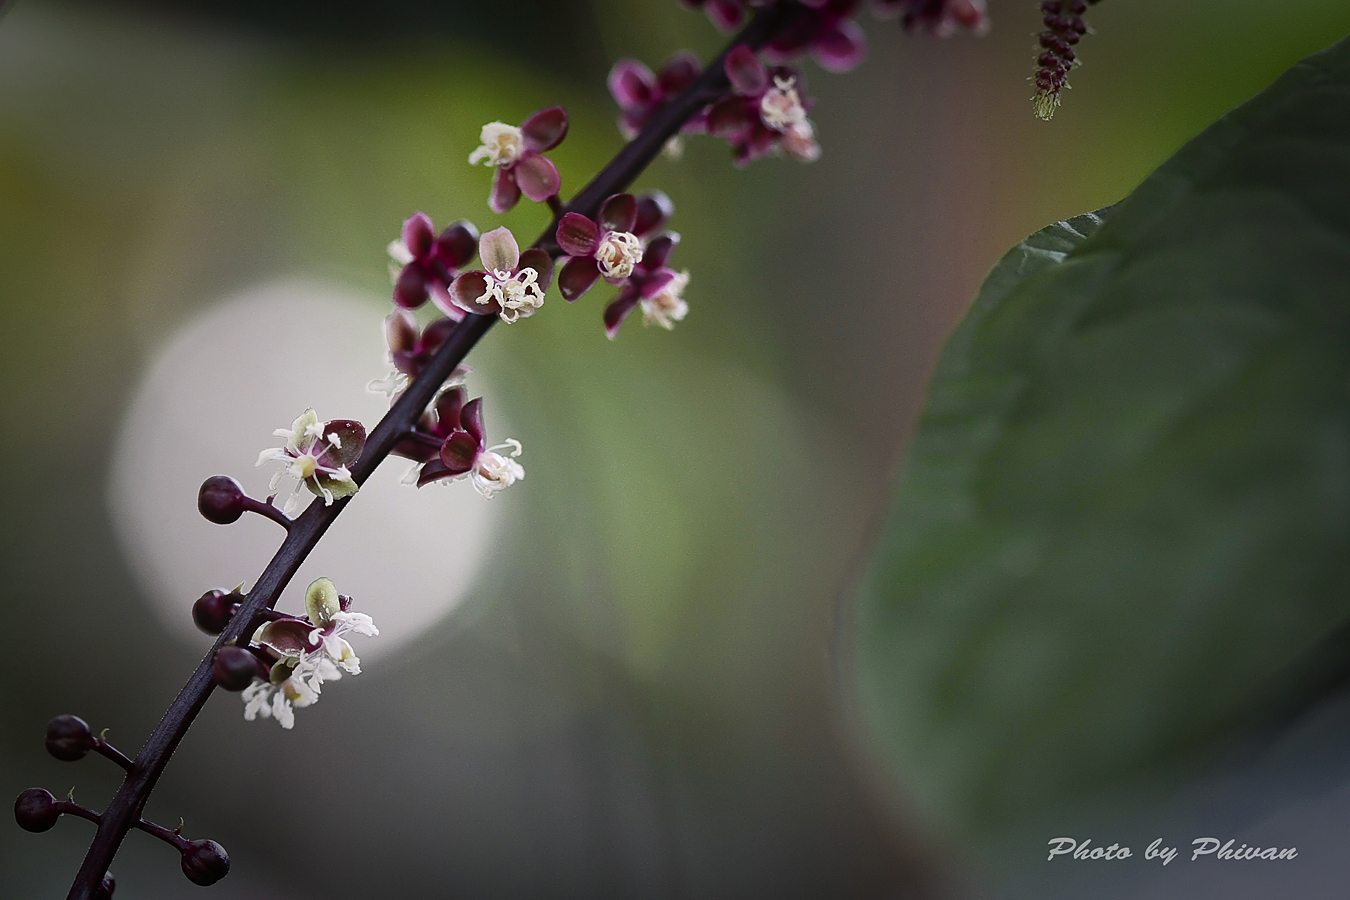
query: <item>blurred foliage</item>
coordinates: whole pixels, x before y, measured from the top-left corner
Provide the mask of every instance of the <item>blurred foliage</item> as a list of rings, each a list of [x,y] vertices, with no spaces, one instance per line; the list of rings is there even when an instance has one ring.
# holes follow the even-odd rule
[[[874,567],[862,592],[861,657],[866,710],[890,751],[894,774],[952,828],[982,838],[1176,763],[1207,740],[1266,714],[1260,691],[1350,613],[1350,312],[1345,302],[1350,266],[1350,40],[1299,64],[1276,84],[1190,142],[1105,219],[1088,214],[1028,237],[1003,258],[944,351]]]

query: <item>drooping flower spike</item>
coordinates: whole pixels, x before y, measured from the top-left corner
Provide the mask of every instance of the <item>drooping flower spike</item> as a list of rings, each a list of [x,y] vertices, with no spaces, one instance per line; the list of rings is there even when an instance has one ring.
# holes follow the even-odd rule
[[[1035,114],[1043,120],[1049,120],[1060,104],[1060,94],[1066,88],[1069,72],[1080,63],[1073,48],[1090,29],[1081,16],[1095,0],[1043,0],[1041,7],[1045,29],[1039,36],[1040,55],[1037,60],[1037,71],[1032,79],[1036,87],[1036,93],[1032,99]]]
[[[306,591],[306,617],[281,616],[260,626],[252,637],[252,643],[263,656],[275,660],[266,679],[257,678],[244,691],[245,719],[274,718],[287,730],[294,726],[294,708],[308,706],[318,701],[324,682],[340,680],[343,672],[353,675],[361,674],[360,660],[344,636],[350,634],[373,636],[380,634],[369,615],[350,612],[351,598],[339,594],[331,579],[319,578]]]
[[[457,323],[456,318],[439,318],[419,332],[415,318],[405,309],[396,309],[385,319],[384,330],[389,362],[393,370],[386,378],[373,381],[366,388],[372,392],[385,394],[393,398],[403,391],[411,380],[416,378],[453,331]],[[472,370],[461,364],[452,373],[446,384],[460,383]],[[455,306],[458,317],[462,318],[465,311]]]
[[[559,289],[566,300],[574,301],[588,291],[601,276],[612,284],[621,284],[632,275],[644,252],[643,239],[663,226],[673,210],[668,197],[659,191],[638,198],[626,193],[612,195],[602,205],[597,221],[575,212],[566,213],[560,221],[555,235],[559,246],[568,257],[559,274]]]
[[[541,306],[553,276],[553,260],[545,251],[533,248],[521,252],[513,235],[506,227],[500,227],[483,235],[479,243],[479,257],[485,269],[463,272],[451,287],[452,301],[463,310],[482,315],[498,315],[508,325],[531,315]]]
[[[296,483],[283,508],[286,515],[292,515],[299,505],[299,490],[302,485],[323,498],[326,505],[355,493],[358,488],[348,468],[360,457],[366,438],[364,426],[353,420],[337,420],[321,423],[313,409],[307,409],[293,423],[289,429],[277,429],[273,435],[287,439],[282,447],[263,450],[255,466],[278,461],[284,465],[272,478],[269,490],[274,494],[285,476],[296,479]]]
[[[802,97],[804,82],[797,71],[782,66],[767,70],[749,47],[740,44],[725,55],[724,67],[735,94],[715,103],[708,112],[709,132],[732,143],[736,165],[743,165],[781,149],[800,161],[811,162],[819,157],[820,149],[814,137],[814,126],[806,116],[812,102]]]
[[[481,162],[496,169],[489,201],[490,208],[496,213],[505,213],[516,205],[522,193],[534,202],[543,202],[557,195],[560,187],[560,176],[554,164],[542,154],[560,144],[567,134],[568,120],[565,110],[559,105],[535,112],[518,127],[495,121],[482,127],[480,138],[481,144],[468,158],[470,164]]]
[[[391,265],[391,275],[394,281],[393,302],[401,308],[412,309],[420,307],[430,297],[441,311],[455,320],[463,319],[463,312],[452,304],[449,297],[449,286],[457,278],[458,270],[474,256],[479,236],[477,229],[467,221],[455,222],[436,237],[431,219],[425,213],[417,212],[403,223],[401,239],[390,243],[387,250],[395,265]]]
[[[467,393],[463,387],[455,387],[443,392],[419,422],[414,434],[397,446],[395,452],[420,463],[405,477],[405,483],[415,483],[420,487],[432,482],[467,477],[486,499],[524,477],[524,469],[514,460],[523,452],[520,442],[513,439],[492,447],[487,447],[482,415],[482,397],[467,402]],[[504,449],[511,450],[509,458],[496,452]]]
[[[924,31],[936,37],[948,37],[962,28],[980,36],[989,30],[989,21],[985,0],[873,0],[873,9],[878,18],[899,18],[904,29],[908,31]]]
[[[799,0],[807,9],[801,12],[784,28],[779,31],[763,48],[765,58],[778,64],[793,61],[809,53],[816,63],[828,72],[841,73],[851,70],[865,58],[867,50],[866,36],[854,19],[862,0]]]
[[[622,59],[615,64],[608,77],[608,87],[620,109],[619,130],[626,140],[632,140],[662,106],[696,79],[701,69],[697,56],[690,52],[684,51],[671,58],[656,75],[644,64],[636,60]],[[698,113],[681,127],[681,133],[695,133],[707,130],[704,113]],[[679,141],[678,135],[667,144],[668,155],[678,155]]]
[[[681,297],[690,277],[688,271],[676,272],[666,265],[679,239],[679,234],[669,233],[654,240],[648,245],[642,259],[637,265],[618,295],[605,309],[604,318],[607,337],[613,339],[622,323],[635,308],[642,306],[645,324],[656,324],[668,330],[673,328],[673,323],[684,319],[688,311],[687,303]]]

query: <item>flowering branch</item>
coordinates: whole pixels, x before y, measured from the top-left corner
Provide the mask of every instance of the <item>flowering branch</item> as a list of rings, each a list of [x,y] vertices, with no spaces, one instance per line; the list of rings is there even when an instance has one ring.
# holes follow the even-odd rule
[[[132,762],[121,788],[102,814],[31,801],[52,824],[63,811],[87,817],[99,827],[68,894],[68,900],[91,900],[112,895],[108,867],[129,830],[136,826],[167,839],[171,833],[141,821],[141,813],[169,759],[216,686],[215,670],[218,652],[228,647],[244,651],[252,634],[316,544],[347,505],[348,497],[338,497],[327,503],[313,503],[293,521],[268,504],[234,497],[228,486],[216,481],[212,489],[223,492],[226,519],[248,510],[270,516],[287,528],[286,538],[251,590],[237,604],[228,606],[228,622]],[[556,218],[532,247],[555,257],[563,255],[555,237],[559,218],[571,211],[594,219],[606,198],[628,187],[686,122],[729,91],[722,55],[713,61],[682,92],[660,108],[636,136],[565,206],[551,202]],[[349,479],[359,486],[409,434],[461,361],[496,322],[496,315],[468,314],[456,325],[416,377],[411,380],[367,438],[359,458],[350,468]],[[733,40],[730,46],[762,47],[803,11],[794,4],[778,4],[761,11]],[[228,859],[214,842],[183,843],[185,873],[191,864],[212,874],[228,870]],[[219,854],[191,848],[209,843]],[[212,509],[209,497],[201,502]]]
[[[296,708],[314,703],[324,683],[360,673],[360,662],[344,634],[378,635],[371,617],[355,611],[327,577],[306,588],[304,616],[276,611],[278,598],[325,532],[380,463],[392,454],[414,460],[410,484],[467,478],[486,499],[524,477],[517,440],[488,446],[480,399],[469,400],[461,362],[498,319],[509,324],[530,316],[542,305],[559,259],[558,284],[564,300],[576,301],[601,279],[620,290],[602,316],[611,339],[630,312],[641,307],[645,321],[669,328],[688,313],[681,294],[690,276],[666,265],[680,237],[660,230],[673,211],[668,197],[656,191],[637,199],[623,191],[661,152],[678,155],[680,132],[703,132],[728,140],[738,166],[777,152],[808,163],[820,155],[802,73],[783,64],[808,53],[827,71],[841,72],[862,60],[867,44],[853,17],[863,0],[686,0],[726,27],[741,22],[750,6],[758,11],[722,54],[701,71],[691,54],[679,54],[656,74],[639,62],[619,61],[608,82],[622,113],[619,127],[629,142],[568,204],[560,200],[561,175],[546,154],[566,137],[567,112],[559,105],[537,111],[518,126],[496,121],[486,124],[468,161],[494,168],[488,207],[504,213],[524,198],[547,205],[554,217],[542,235],[524,252],[506,227],[479,234],[470,222],[456,222],[437,235],[429,217],[418,212],[405,221],[401,239],[390,244],[395,311],[384,324],[394,375],[371,386],[394,395],[390,409],[368,435],[359,421],[321,419],[311,408],[276,433],[283,445],[262,451],[257,464],[281,463],[265,502],[251,498],[228,476],[209,477],[199,490],[198,509],[209,521],[226,526],[249,512],[271,519],[285,529],[285,539],[250,591],[207,591],[191,608],[196,625],[217,639],[134,759],[127,758],[76,716],[60,716],[48,726],[47,749],[58,759],[74,761],[96,751],[128,773],[112,802],[101,814],[36,787],[21,794],[14,807],[20,827],[46,832],[65,814],[92,820],[98,829],[68,895],[69,900],[110,900],[115,884],[108,868],[127,832],[136,827],[176,848],[188,879],[205,886],[227,875],[230,858],[215,841],[192,840],[140,817],[169,759],[216,686],[243,693],[245,719],[270,718],[289,730]],[[903,27],[943,35],[961,28],[979,32],[987,25],[983,0],[872,0],[878,13],[900,17]],[[1066,73],[1074,58],[1067,48],[1086,29],[1073,17],[1088,0],[1044,0],[1047,26],[1069,35],[1055,62]],[[420,331],[409,311],[430,300],[446,315]],[[278,485],[289,475],[296,483],[281,509],[274,504]],[[305,488],[320,499],[295,517]],[[476,252],[483,268],[462,272]]]

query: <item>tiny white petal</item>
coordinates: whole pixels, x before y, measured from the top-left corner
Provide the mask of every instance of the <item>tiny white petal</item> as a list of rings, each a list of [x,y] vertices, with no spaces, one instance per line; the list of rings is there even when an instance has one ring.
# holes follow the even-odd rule
[[[387,248],[388,254],[394,262],[405,266],[414,261],[414,256],[406,245],[402,240],[391,241]]]

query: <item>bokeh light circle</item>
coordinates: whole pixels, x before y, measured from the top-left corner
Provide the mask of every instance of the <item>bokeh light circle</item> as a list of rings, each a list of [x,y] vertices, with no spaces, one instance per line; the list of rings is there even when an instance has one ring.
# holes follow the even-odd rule
[[[388,407],[386,397],[367,392],[366,383],[385,374],[380,305],[343,289],[303,278],[267,283],[216,303],[163,344],[148,366],[123,419],[111,468],[108,497],[114,527],[134,574],[171,631],[204,646],[209,639],[192,626],[189,606],[205,590],[252,583],[280,544],[284,532],[274,523],[252,514],[227,527],[210,524],[195,510],[198,487],[210,475],[226,474],[237,479],[252,496],[264,498],[274,467],[254,468],[259,451],[281,443],[272,433],[312,406],[323,419],[356,418],[371,428]],[[398,483],[411,464],[393,457],[377,470],[305,563],[279,603],[281,609],[301,613],[304,585],[320,575],[331,577],[381,629],[379,638],[356,638],[362,658],[387,653],[446,615],[467,593],[490,546],[493,521],[502,505],[487,503],[466,482],[417,489]]]

